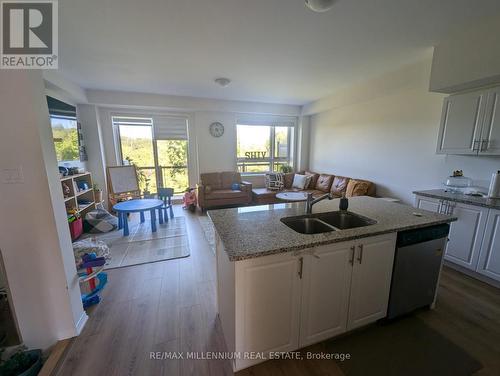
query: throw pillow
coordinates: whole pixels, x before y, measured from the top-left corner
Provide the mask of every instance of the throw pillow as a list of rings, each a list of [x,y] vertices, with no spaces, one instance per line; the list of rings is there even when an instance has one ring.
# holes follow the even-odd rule
[[[346,197],[362,196],[367,194],[368,193],[369,185],[370,183],[363,181],[352,179],[348,183],[346,191]]]
[[[304,187],[307,187],[310,181],[310,177],[305,175],[295,174],[294,177],[293,181],[292,188],[296,188],[302,190],[306,188]]]
[[[330,192],[335,196],[342,196],[342,194],[346,192],[346,188],[350,178],[341,176],[335,176],[335,177],[332,184]]]
[[[289,189],[292,188],[293,181],[295,173],[291,172],[293,173],[285,173],[284,176],[284,187],[285,189]]]
[[[269,173],[267,174],[266,175],[266,188],[270,190],[276,191],[281,190],[284,188],[284,178],[282,173]]]
[[[330,190],[334,177],[333,175],[323,174],[321,174],[317,180],[315,187],[316,190],[321,190],[319,191],[327,192]]]
[[[316,184],[319,177],[319,174],[309,171],[305,171],[305,175],[310,177],[309,184],[305,186],[307,187],[304,189],[315,189]]]

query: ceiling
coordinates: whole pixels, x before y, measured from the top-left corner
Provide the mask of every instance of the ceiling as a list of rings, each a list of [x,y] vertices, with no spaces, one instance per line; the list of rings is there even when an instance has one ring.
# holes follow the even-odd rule
[[[472,26],[480,19],[500,12],[500,0],[340,0],[330,12],[315,13],[306,8],[302,0],[59,0],[59,68],[65,77],[85,88],[128,91],[291,104],[304,104],[333,93],[340,88],[384,73],[416,60],[453,31]],[[230,77],[233,81],[229,87],[221,88],[212,82],[218,76]]]

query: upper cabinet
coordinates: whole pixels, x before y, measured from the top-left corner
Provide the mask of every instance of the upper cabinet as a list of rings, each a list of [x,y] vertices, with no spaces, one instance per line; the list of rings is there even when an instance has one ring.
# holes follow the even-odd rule
[[[486,111],[481,134],[481,139],[483,143],[479,154],[492,155],[500,155],[500,102],[500,87],[495,88],[490,90],[487,98]]]
[[[478,155],[500,155],[500,114],[498,110],[498,104],[500,92],[500,87],[488,89],[472,92],[453,95],[444,99],[437,149],[437,154]]]

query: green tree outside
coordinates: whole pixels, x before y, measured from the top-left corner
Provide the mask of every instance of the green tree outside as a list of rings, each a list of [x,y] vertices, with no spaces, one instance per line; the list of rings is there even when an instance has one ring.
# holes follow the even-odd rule
[[[189,186],[188,179],[187,161],[188,153],[188,142],[185,140],[157,140],[157,147],[159,168],[161,174],[160,178],[163,187],[173,188],[175,193],[181,193]],[[133,138],[121,136],[121,142],[122,154],[124,159],[129,159],[133,164],[137,166],[139,174],[139,184],[142,191],[147,190],[152,193],[157,193],[156,172],[154,166],[153,140],[148,138]]]
[[[79,153],[78,134],[76,129],[65,128],[61,125],[55,125],[52,129],[57,159],[59,161],[68,161],[79,160]]]

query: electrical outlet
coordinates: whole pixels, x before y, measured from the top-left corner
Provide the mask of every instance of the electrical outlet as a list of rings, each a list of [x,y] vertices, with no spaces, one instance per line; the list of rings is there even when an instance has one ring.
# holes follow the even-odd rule
[[[20,167],[12,168],[4,168],[2,171],[2,180],[4,184],[23,184],[24,182],[24,178],[21,165]]]

